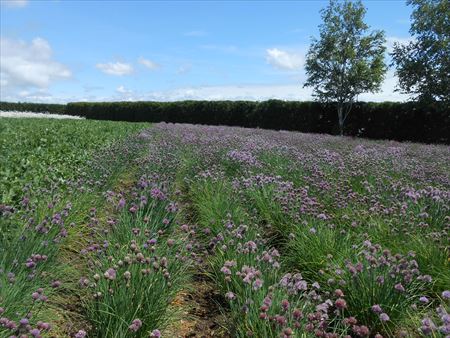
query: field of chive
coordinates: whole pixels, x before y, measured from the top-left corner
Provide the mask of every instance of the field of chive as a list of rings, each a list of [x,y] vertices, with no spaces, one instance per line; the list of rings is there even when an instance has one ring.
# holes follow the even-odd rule
[[[0,337],[281,337],[448,337],[450,333],[450,263],[449,259],[450,201],[450,148],[446,146],[374,141],[319,135],[226,127],[213,127],[163,123],[154,125],[85,121],[31,121],[0,119],[2,201],[0,208]]]

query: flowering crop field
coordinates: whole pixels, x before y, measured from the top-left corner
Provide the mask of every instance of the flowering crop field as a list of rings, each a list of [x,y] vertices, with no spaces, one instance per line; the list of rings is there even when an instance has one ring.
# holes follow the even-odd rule
[[[0,335],[43,337],[298,337],[447,337],[450,333],[450,280],[449,257],[450,203],[450,147],[443,146],[374,141],[319,135],[251,129],[168,124],[157,124],[144,129],[142,125],[122,129],[116,142],[99,141],[81,161],[80,172],[70,171],[69,184],[65,181],[66,172],[50,178],[51,188],[25,189],[19,199],[3,200],[0,245]],[[62,144],[66,143],[64,134],[73,131],[77,139],[90,138],[88,129],[57,132]],[[2,152],[14,158],[21,149],[12,146],[2,147]],[[61,124],[84,123],[87,128],[92,121],[56,121]],[[14,184],[28,187],[28,178]]]

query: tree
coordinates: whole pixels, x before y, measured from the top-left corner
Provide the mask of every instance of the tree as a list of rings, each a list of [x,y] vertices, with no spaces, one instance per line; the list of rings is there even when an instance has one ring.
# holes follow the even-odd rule
[[[326,8],[321,11],[323,22],[319,27],[320,40],[313,38],[311,45],[306,57],[306,67],[307,79],[304,85],[314,88],[313,95],[322,102],[331,102],[337,105],[340,134],[344,134],[344,123],[357,96],[362,93],[379,91],[386,69],[384,60],[385,46],[384,31],[375,31],[369,32],[369,26],[363,22],[366,10],[361,1],[356,2],[347,0],[342,2],[331,0]]]
[[[415,99],[425,102],[436,101],[450,102],[450,3],[446,0],[410,0],[406,3],[414,7],[411,17],[412,22],[410,32],[414,39],[407,44],[403,44],[396,43],[392,53],[393,63],[396,67],[396,74],[399,79],[399,87],[402,92],[413,95]]]

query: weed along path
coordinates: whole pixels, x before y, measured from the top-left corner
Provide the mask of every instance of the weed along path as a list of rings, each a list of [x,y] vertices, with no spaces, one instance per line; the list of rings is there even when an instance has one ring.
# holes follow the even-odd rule
[[[136,131],[88,164],[94,167],[101,163],[100,181],[86,182],[71,210],[79,216],[71,223],[63,204],[60,211],[42,207],[30,209],[26,218],[22,207],[1,206],[11,225],[33,216],[32,246],[23,250],[17,262],[5,255],[0,276],[0,336],[27,334],[36,337],[300,337],[405,337],[429,334],[444,338],[449,327],[450,278],[449,259],[450,151],[447,147],[367,141],[329,136],[224,127],[212,127],[162,123]],[[52,251],[41,242],[45,239],[49,243],[62,243]],[[74,269],[58,272],[61,266],[69,263]],[[73,300],[78,306],[63,306]]]

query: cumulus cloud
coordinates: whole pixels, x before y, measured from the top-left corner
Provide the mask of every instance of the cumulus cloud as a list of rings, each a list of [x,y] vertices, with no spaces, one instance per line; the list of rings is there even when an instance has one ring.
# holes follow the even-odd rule
[[[139,63],[147,68],[151,70],[155,70],[161,67],[160,65],[148,59],[146,59],[142,57],[141,56],[138,60]]]
[[[28,0],[1,0],[1,4],[7,7],[11,7],[22,8],[28,5]]]
[[[134,69],[132,65],[127,63],[117,62],[109,62],[107,63],[99,63],[96,65],[97,69],[98,69],[107,74],[117,76],[122,76],[132,74]]]
[[[266,49],[266,61],[274,67],[278,69],[285,70],[299,70],[303,65],[303,57],[300,55],[295,53],[291,53],[287,51],[276,48]]]
[[[54,82],[58,80],[71,78],[72,74],[68,67],[52,59],[52,49],[49,43],[45,39],[39,38],[35,38],[29,43],[24,41],[5,38],[0,38],[0,83],[2,96],[17,95],[21,91],[41,89],[46,89]]]

